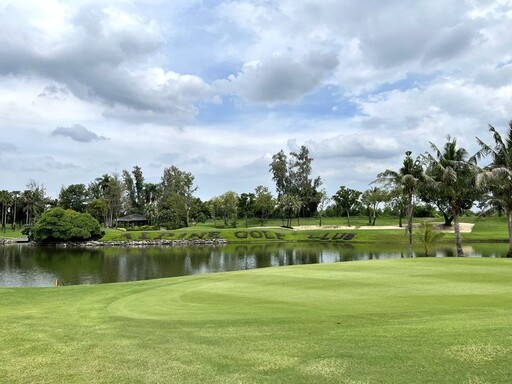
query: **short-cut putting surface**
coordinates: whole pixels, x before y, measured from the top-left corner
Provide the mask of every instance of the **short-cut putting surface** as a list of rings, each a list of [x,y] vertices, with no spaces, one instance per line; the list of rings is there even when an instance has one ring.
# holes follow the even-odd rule
[[[117,284],[48,288],[0,289],[0,381],[10,383],[332,383],[512,383],[512,259],[433,258],[354,262],[273,268]]]

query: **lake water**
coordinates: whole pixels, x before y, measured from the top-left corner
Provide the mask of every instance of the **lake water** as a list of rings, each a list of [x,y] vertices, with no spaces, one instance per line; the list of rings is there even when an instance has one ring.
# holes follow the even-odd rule
[[[384,259],[407,257],[407,248],[387,245],[357,245],[334,243],[321,243],[230,245],[219,247],[164,247],[79,249],[44,247],[32,247],[25,245],[0,246],[0,287],[36,287],[53,286],[56,278],[64,285],[107,283],[140,280],[267,267],[317,263],[328,263],[357,260]],[[506,257],[507,244],[475,244],[464,249],[468,256],[483,257]],[[457,255],[453,247],[445,246],[436,250],[436,257],[448,257]]]

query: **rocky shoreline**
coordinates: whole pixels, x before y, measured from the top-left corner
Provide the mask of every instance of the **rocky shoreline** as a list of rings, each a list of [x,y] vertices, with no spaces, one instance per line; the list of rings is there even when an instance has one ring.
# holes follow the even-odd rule
[[[134,241],[130,240],[122,241],[105,241],[69,242],[53,244],[54,246],[62,248],[70,247],[77,248],[86,247],[84,248],[99,247],[136,247],[159,246],[175,247],[190,246],[222,246],[228,243],[226,239],[190,240],[144,240]],[[29,242],[25,239],[0,239],[0,245],[9,245],[23,243],[33,246],[39,246],[33,242]]]
[[[212,239],[208,240],[150,240],[128,241],[109,241],[103,242],[99,241],[77,242],[69,242],[56,244],[57,247],[91,248],[98,247],[128,247],[132,248],[136,247],[159,246],[172,247],[195,246],[219,246],[226,245],[228,242],[224,239]]]
[[[4,239],[0,239],[0,245],[7,245],[21,243],[28,243],[28,239],[7,238],[6,238],[2,238]]]

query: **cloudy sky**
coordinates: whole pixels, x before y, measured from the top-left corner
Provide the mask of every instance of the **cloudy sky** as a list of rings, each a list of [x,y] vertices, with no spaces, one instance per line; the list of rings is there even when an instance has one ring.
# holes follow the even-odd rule
[[[429,140],[442,146],[448,133],[469,150],[476,150],[475,135],[490,142],[487,123],[503,131],[512,115],[512,1],[454,0],[321,0],[257,0],[235,1],[182,0],[56,1],[0,1],[0,189],[23,190],[30,178],[44,185],[54,197],[63,185],[88,182],[101,175],[141,166],[147,182],[159,182],[164,167],[174,165],[195,174],[199,197],[206,198],[231,190],[248,193],[260,184],[274,187],[267,167],[273,154],[283,148],[287,153],[305,143],[314,157],[313,171],[324,179],[324,187],[333,194],[341,184],[362,190],[385,168],[398,168],[407,149],[417,155],[429,149]]]

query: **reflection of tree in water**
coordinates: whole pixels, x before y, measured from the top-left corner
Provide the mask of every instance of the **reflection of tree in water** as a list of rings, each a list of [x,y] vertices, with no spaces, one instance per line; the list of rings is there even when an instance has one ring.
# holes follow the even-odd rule
[[[156,247],[134,248],[73,248],[33,247],[25,245],[12,245],[0,247],[0,275],[4,284],[9,284],[10,276],[18,276],[21,285],[53,285],[53,279],[58,278],[65,284],[102,283],[179,276],[183,275],[274,266],[370,259],[399,258],[407,254],[405,246],[401,249],[391,245],[376,245],[333,243],[298,243],[292,244],[274,243],[230,245],[219,247]],[[506,244],[479,244],[474,246],[476,255],[499,257],[506,255]],[[437,249],[437,256],[456,256],[454,247],[446,247]]]

